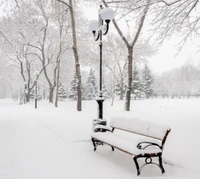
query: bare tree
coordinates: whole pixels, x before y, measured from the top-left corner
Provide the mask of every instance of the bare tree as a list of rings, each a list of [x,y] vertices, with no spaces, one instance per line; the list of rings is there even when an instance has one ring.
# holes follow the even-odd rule
[[[49,86],[49,102],[53,104],[54,96],[54,91],[59,80],[60,66],[61,55],[67,50],[67,43],[64,43],[64,40],[61,41],[61,38],[66,39],[64,38],[67,34],[68,25],[64,19],[62,18],[66,16],[66,11],[64,10],[61,12],[57,12],[53,11],[53,6],[51,3],[43,2],[44,1],[34,4],[33,10],[34,10],[39,14],[39,18],[34,20],[39,24],[33,29],[38,36],[37,37],[35,41],[25,44],[28,46],[32,48],[33,50],[32,55],[35,55],[40,61],[42,65],[45,77]],[[57,22],[59,18],[63,21],[59,23],[58,22],[58,27],[63,30],[57,30]],[[51,70],[47,68],[51,63],[52,68]],[[41,27],[38,32],[38,26]],[[63,33],[64,29],[65,27],[65,33]],[[55,106],[57,106],[57,102],[56,101]],[[51,8],[51,12],[50,10],[49,8]],[[65,21],[65,26],[64,24]]]
[[[67,14],[65,10],[57,12],[53,11],[53,8],[51,3],[43,0],[39,1],[36,0],[31,2],[29,1],[24,1],[18,0],[19,7],[15,8],[15,13],[12,13],[5,18],[8,22],[2,22],[6,28],[2,28],[4,31],[3,35],[7,38],[7,42],[10,46],[15,47],[12,53],[17,54],[18,64],[23,56],[23,60],[30,58],[40,62],[40,65],[38,62],[38,69],[41,68],[44,75],[49,86],[49,102],[53,103],[53,99],[54,90],[56,86],[58,74],[57,70],[59,66],[61,54],[65,52],[67,48],[67,40],[70,42],[70,40],[66,39],[68,23],[67,25]],[[66,23],[62,26],[64,29],[62,35],[62,43],[59,34],[59,30],[57,30],[57,19],[62,16],[66,18],[62,20]],[[23,50],[23,48],[26,48],[26,54]],[[13,24],[15,25],[15,28],[12,28]],[[27,59],[26,62],[30,62]],[[12,34],[12,36],[8,34]],[[8,17],[11,16],[12,18]],[[11,41],[11,43],[8,42]]]
[[[80,67],[78,51],[77,45],[76,28],[75,17],[73,4],[72,0],[69,0],[69,2],[64,1],[60,0],[57,0],[57,1],[62,3],[68,7],[70,12],[71,20],[72,35],[73,39],[73,47],[72,47],[74,55],[75,62],[75,66],[77,78],[77,110],[80,111],[82,110],[82,100],[81,83],[81,76]]]
[[[140,17],[139,24],[137,28],[136,33],[132,41],[130,43],[120,29],[118,24],[116,20],[114,18],[113,23],[118,33],[124,42],[127,48],[128,52],[128,81],[126,93],[125,109],[126,111],[130,111],[131,92],[132,86],[132,74],[133,56],[133,52],[135,48],[135,46],[141,33],[148,10],[149,10],[150,0],[147,0],[146,4],[142,10],[141,16]],[[108,3],[104,0],[102,0],[105,6],[108,7]]]
[[[24,83],[24,91],[26,91],[25,96],[25,102],[29,102],[30,100],[30,93],[33,88],[35,84],[32,82],[39,78],[39,74],[37,77],[32,74],[36,70],[35,66],[37,66],[36,60],[32,55],[30,52],[30,48],[29,48],[23,43],[27,40],[23,32],[17,28],[18,27],[16,22],[16,30],[9,27],[12,26],[14,21],[18,19],[14,18],[12,19],[6,18],[8,19],[4,18],[4,20],[0,23],[5,24],[6,22],[6,25],[2,26],[2,28],[0,33],[2,38],[1,39],[3,44],[1,49],[3,50],[11,64],[14,64],[19,70]],[[40,75],[43,70],[42,68],[38,68],[40,73]],[[34,78],[35,80],[32,79]]]
[[[63,33],[64,27],[63,29],[64,23],[65,22],[63,18],[65,17],[61,16],[60,17],[58,20],[59,28],[59,49],[56,59],[57,72],[56,77],[56,96],[55,103],[55,107],[58,107],[58,92],[60,81],[60,69],[61,57],[63,53],[63,42],[62,44]]]

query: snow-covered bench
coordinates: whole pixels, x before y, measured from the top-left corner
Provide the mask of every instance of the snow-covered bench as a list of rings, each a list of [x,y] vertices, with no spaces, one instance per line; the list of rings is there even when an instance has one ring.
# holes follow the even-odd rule
[[[170,131],[169,126],[160,124],[154,122],[148,121],[144,121],[137,118],[124,118],[116,117],[111,119],[110,123],[110,127],[101,125],[96,125],[93,132],[91,134],[91,139],[93,143],[95,152],[98,145],[103,145],[103,143],[107,144],[107,145],[111,146],[112,150],[115,148],[132,156],[136,166],[137,171],[137,175],[140,175],[140,170],[141,172],[142,167],[148,164],[156,164],[161,170],[163,174],[165,171],[163,167],[162,160],[162,154],[165,142]],[[145,163],[140,167],[137,160],[139,158],[145,158]],[[153,158],[154,160],[158,159],[158,162],[153,162]]]

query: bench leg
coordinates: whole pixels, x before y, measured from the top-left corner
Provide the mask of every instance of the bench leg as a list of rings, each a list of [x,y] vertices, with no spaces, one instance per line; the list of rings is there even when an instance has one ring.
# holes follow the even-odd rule
[[[162,156],[159,156],[159,165],[162,172],[163,174],[165,171],[162,164]]]
[[[153,157],[158,157],[159,161],[159,164],[157,163],[152,162],[151,156],[146,156],[134,157],[133,159],[135,163],[137,171],[137,175],[140,175],[140,172],[142,168],[146,165],[150,164],[154,164],[158,166],[161,170],[162,174],[163,173],[165,172],[164,168],[162,164],[162,154],[159,154],[156,156]],[[139,157],[146,158],[145,160],[145,164],[140,167],[139,166],[138,162],[137,161],[138,158],[141,158]]]
[[[137,175],[139,176],[140,174],[140,170],[139,165],[137,161],[137,157],[134,157],[133,159],[135,163],[137,171]]]
[[[91,139],[94,147],[94,151],[96,151],[96,145],[94,139],[93,138]]]
[[[112,150],[113,151],[114,151],[114,147],[111,146]]]

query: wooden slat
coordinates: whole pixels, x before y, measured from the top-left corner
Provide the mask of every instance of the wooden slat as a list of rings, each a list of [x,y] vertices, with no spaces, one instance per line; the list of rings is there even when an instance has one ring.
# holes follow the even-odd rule
[[[94,139],[100,142],[104,143],[117,149],[126,153],[130,155],[135,155],[127,151],[116,146],[110,144],[102,140],[97,139],[99,138],[91,137]]]
[[[161,140],[162,142],[163,139],[155,137],[148,135],[136,132],[124,129],[116,127],[110,126],[110,127],[120,130],[124,131],[129,132],[140,135],[147,137],[153,138],[154,139]],[[167,132],[167,131],[166,130],[166,132]]]

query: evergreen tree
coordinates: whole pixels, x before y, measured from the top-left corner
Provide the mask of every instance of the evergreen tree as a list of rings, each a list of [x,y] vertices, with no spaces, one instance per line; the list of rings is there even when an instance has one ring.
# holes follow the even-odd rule
[[[58,89],[58,99],[62,101],[62,100],[67,98],[67,94],[65,90],[63,85],[62,84],[61,82]]]
[[[110,95],[106,87],[105,82],[103,82],[102,89],[103,96],[106,100],[107,99],[111,96]]]
[[[125,94],[126,86],[124,83],[124,81],[120,78],[121,79],[117,80],[115,90],[115,94],[118,95],[120,100],[123,100],[124,94]]]
[[[30,99],[33,99],[31,100],[35,99],[36,92],[35,85],[30,92]],[[40,87],[38,83],[37,88],[37,100],[41,100],[42,98],[42,96],[40,94]]]
[[[35,99],[35,88],[33,88],[30,93],[30,99]]]
[[[75,71],[74,73],[73,78],[70,84],[70,88],[68,97],[73,100],[76,100],[77,98],[77,76]]]
[[[89,75],[85,86],[84,93],[84,98],[90,100],[95,99],[97,95],[98,91],[97,90],[96,80],[95,75],[93,70],[91,69],[89,73]]]
[[[150,69],[147,64],[146,64],[143,70],[142,76],[142,80],[143,90],[145,94],[146,98],[149,98],[152,94],[153,96],[153,88],[152,83],[153,85],[153,79]]]
[[[135,64],[134,65],[133,71],[133,75],[132,79],[133,77],[132,88],[132,92],[134,99],[141,98],[142,92],[142,86],[140,81],[139,72]]]

